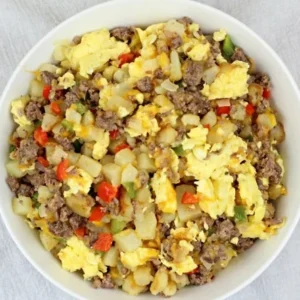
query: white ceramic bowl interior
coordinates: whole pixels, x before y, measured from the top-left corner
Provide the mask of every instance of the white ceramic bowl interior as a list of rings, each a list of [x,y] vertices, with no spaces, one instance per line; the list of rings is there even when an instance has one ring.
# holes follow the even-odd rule
[[[300,171],[299,165],[300,141],[298,137],[298,131],[300,127],[300,96],[295,83],[287,69],[273,50],[253,32],[240,22],[224,13],[208,6],[186,0],[119,0],[107,2],[91,8],[67,20],[53,30],[40,41],[26,56],[18,66],[3,92],[1,103],[0,134],[2,141],[2,146],[0,152],[0,170],[2,179],[0,183],[2,194],[0,205],[3,220],[15,242],[26,257],[47,279],[75,297],[90,300],[109,297],[111,299],[133,299],[119,290],[95,290],[78,275],[66,272],[60,266],[59,262],[43,249],[35,232],[25,225],[23,219],[13,214],[11,207],[11,199],[12,195],[4,180],[6,176],[5,163],[7,159],[8,147],[8,137],[13,128],[13,123],[9,112],[11,100],[27,92],[31,76],[28,71],[38,68],[42,63],[50,61],[54,42],[103,27],[111,28],[121,25],[138,25],[142,26],[184,16],[188,16],[200,24],[205,33],[224,27],[231,35],[234,42],[244,48],[249,55],[254,58],[259,69],[264,71],[270,75],[273,84],[272,93],[273,99],[286,129],[286,140],[281,148],[284,158],[287,171],[285,179],[288,189],[288,195],[278,202],[278,215],[287,217],[287,224],[277,235],[268,241],[257,242],[254,247],[234,260],[229,267],[221,272],[212,283],[200,287],[186,288],[178,292],[173,298],[178,299],[183,296],[187,299],[198,297],[202,299],[221,299],[233,294],[259,276],[274,259],[285,245],[293,230],[299,217],[300,203],[298,194]],[[150,299],[151,295],[143,295],[143,299]]]

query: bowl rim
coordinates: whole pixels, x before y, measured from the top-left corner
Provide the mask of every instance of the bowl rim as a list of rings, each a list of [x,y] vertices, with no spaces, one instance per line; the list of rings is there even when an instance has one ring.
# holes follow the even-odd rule
[[[192,0],[163,0],[166,2],[170,2],[174,5],[192,5],[204,8],[218,14],[222,15],[234,23],[263,44],[267,51],[273,55],[275,59],[287,76],[292,88],[297,96],[297,101],[300,101],[300,92],[298,86],[286,65],[281,58],[270,45],[253,30],[242,22],[229,14],[214,7],[203,3]],[[87,14],[95,8],[107,6],[115,6],[126,1],[126,5],[130,2],[134,3],[139,0],[106,0],[106,1],[92,6],[77,13],[61,22],[53,28],[32,47],[18,64],[6,84],[0,99],[0,110],[15,78],[27,60],[35,50],[49,38],[54,32],[58,31],[66,24],[73,21],[80,16]],[[300,218],[300,208],[295,217],[289,225],[289,229],[287,233],[280,242],[278,247],[273,253],[259,268],[256,272],[252,274],[249,278],[239,285],[218,298],[215,300],[220,300],[225,299],[235,294],[250,284],[264,272],[278,256],[285,246],[293,233]],[[28,252],[18,240],[18,239],[9,225],[8,219],[2,210],[0,205],[0,214],[2,217],[3,222],[8,232],[22,254],[41,275],[54,285],[68,294],[78,299],[86,300],[84,298],[63,285],[54,278],[44,272],[42,267],[33,260]],[[148,2],[153,2],[150,0],[143,0],[145,4]]]

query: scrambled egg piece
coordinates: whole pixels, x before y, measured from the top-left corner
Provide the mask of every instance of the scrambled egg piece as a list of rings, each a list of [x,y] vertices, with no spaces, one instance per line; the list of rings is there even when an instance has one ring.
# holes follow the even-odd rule
[[[218,54],[216,58],[217,63],[220,65],[228,62],[227,61],[222,55],[223,54]]]
[[[70,72],[66,72],[63,76],[59,77],[58,80],[59,85],[63,87],[65,89],[71,88],[71,87],[75,85],[74,75]]]
[[[107,270],[105,266],[102,261],[101,256],[97,254],[94,254],[91,250],[87,248],[83,241],[74,236],[67,241],[67,246],[58,252],[58,256],[62,263],[62,268],[68,271],[73,272],[83,269],[84,277],[86,280],[95,276],[103,277],[102,272],[106,272]]]
[[[186,135],[189,137],[185,137],[182,143],[182,146],[184,150],[191,150],[198,146],[201,146],[205,144],[206,142],[208,131],[208,129],[203,127],[204,126],[200,125],[198,127],[191,129],[189,133]]]
[[[171,268],[173,272],[177,273],[179,275],[190,272],[196,269],[197,268],[197,264],[194,261],[192,257],[188,255],[183,261],[179,262],[173,262],[167,261],[162,255],[159,257],[163,265],[164,265],[169,268]]]
[[[230,217],[234,216],[235,196],[235,190],[232,186],[233,180],[232,176],[226,175],[225,168],[223,174],[218,178],[216,180],[212,180],[210,186],[208,187],[213,188],[207,192],[204,188],[202,191],[202,187],[206,186],[198,183],[197,191],[200,199],[199,204],[200,208],[205,212],[209,214],[211,218],[216,219],[218,215],[225,214]],[[207,194],[213,195],[213,198],[208,198]],[[201,196],[204,195],[204,197]]]
[[[199,227],[195,223],[188,221],[187,223],[187,227],[182,227],[174,229],[171,230],[171,236],[175,238],[176,239],[192,241],[196,241],[198,237],[199,233]],[[194,249],[190,250],[191,251]]]
[[[158,170],[153,177],[151,181],[151,184],[154,191],[156,195],[156,202],[160,210],[165,213],[175,213],[177,209],[177,202],[176,193],[172,184],[169,179],[168,179],[164,170]]]
[[[124,98],[128,98],[128,93],[132,88],[132,84],[127,81],[128,82],[121,83],[116,85],[112,84],[106,85],[100,92],[99,106],[106,111],[112,111],[116,112],[119,118],[123,118],[127,116],[133,112],[135,105],[129,100]]]
[[[220,29],[219,31],[214,32],[213,37],[214,40],[218,42],[223,41],[225,38],[227,34],[227,33],[224,29]]]
[[[79,168],[75,169],[73,169],[75,174],[73,175],[74,174],[69,175],[65,182],[69,187],[69,190],[65,191],[64,193],[64,197],[68,197],[73,194],[81,193],[87,195],[93,182],[93,177],[83,170]]]
[[[255,177],[251,174],[247,173],[248,174],[239,174],[238,176],[239,190],[240,196],[242,203],[247,209],[246,213],[249,214],[253,214],[254,211],[260,207],[264,207],[264,200],[262,196],[261,192],[258,187]],[[259,221],[263,219],[258,220]]]
[[[152,137],[153,136],[160,130],[160,128],[156,119],[155,118],[156,113],[157,115],[158,109],[156,106],[152,105],[145,105],[147,106],[143,106],[139,107],[138,111],[130,118],[127,126],[125,130],[131,137],[135,137],[140,136],[140,135],[145,136],[149,133]]]
[[[124,252],[126,253],[121,252],[121,261],[125,267],[131,269],[129,270],[133,270],[137,268],[138,266],[145,265],[149,260],[157,258],[159,255],[159,250],[154,249],[150,248],[138,248],[134,251],[130,252]]]
[[[22,127],[33,124],[27,119],[27,118],[25,114],[25,108],[28,103],[30,100],[31,99],[27,96],[22,96],[16,99],[11,102],[11,112],[13,116],[14,121]]]
[[[136,57],[135,61],[129,64],[129,76],[130,76],[129,80],[130,82],[134,82],[146,76],[151,76],[155,70],[159,68],[159,65],[158,60],[156,57],[152,58],[145,58],[141,56],[137,58]]]
[[[99,138],[96,142],[94,146],[92,155],[94,159],[99,160],[107,153],[107,151],[110,141],[108,132],[103,132],[103,136],[99,136]]]
[[[210,44],[203,35],[198,39],[194,38],[190,39],[181,46],[184,53],[190,58],[195,61],[206,61],[208,58],[210,54]]]
[[[236,61],[231,64],[225,63],[220,66],[220,70],[216,78],[213,83],[209,85],[205,84],[201,92],[205,96],[210,100],[224,98],[230,98],[235,99],[244,95],[248,93],[248,84],[247,82],[249,78],[248,72],[249,66],[248,64],[240,61]]]
[[[172,180],[174,182],[172,183],[179,182],[180,178],[178,171],[179,169],[179,159],[175,152],[171,149],[170,148],[167,148],[163,149],[157,149],[153,157],[155,157],[155,167],[158,169],[163,169],[167,167],[167,168],[173,172]]]
[[[109,29],[103,29],[86,34],[82,36],[81,43],[77,45],[69,45],[64,49],[65,55],[70,64],[72,68],[79,71],[81,76],[88,78],[90,74],[99,69],[106,63],[110,60],[117,60],[121,54],[130,52],[130,49],[126,43],[118,41],[113,37],[110,37]]]
[[[195,155],[191,152],[186,155],[187,161],[187,168],[185,172],[187,176],[193,176],[198,180],[210,178],[214,172],[216,170],[224,166],[229,165],[229,162],[231,162],[231,156],[239,151],[246,153],[247,145],[245,141],[238,137],[234,135],[228,137],[219,153],[210,153],[206,159],[201,160],[197,159]]]

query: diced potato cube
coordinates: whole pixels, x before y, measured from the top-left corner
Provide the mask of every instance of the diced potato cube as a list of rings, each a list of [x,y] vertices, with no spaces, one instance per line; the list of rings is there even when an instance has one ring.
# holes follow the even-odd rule
[[[164,145],[170,145],[175,142],[176,138],[178,133],[177,132],[174,128],[170,127],[166,127],[159,132],[157,136],[157,142]]]
[[[42,97],[43,93],[43,87],[44,87],[43,83],[40,82],[34,79],[33,79],[30,84],[29,93],[31,97],[38,97],[36,98]]]
[[[51,251],[58,243],[58,240],[46,233],[42,231],[41,230],[39,237],[40,235],[40,239],[44,247],[47,251]]]
[[[23,177],[26,173],[26,171],[21,169],[17,160],[11,160],[7,162],[6,167],[7,173],[11,176],[18,178],[19,178]]]
[[[105,78],[110,81],[113,79],[114,74],[118,69],[118,68],[114,66],[110,66],[106,68],[105,69],[103,72],[103,74],[104,78]]]
[[[258,116],[256,122],[258,125],[262,127],[268,132],[277,125],[277,123],[275,115],[271,113],[267,112],[266,113],[260,114]]]
[[[151,272],[152,271],[150,266],[139,266],[134,272],[133,274],[134,280],[138,285],[142,286],[146,286],[151,283],[151,282],[153,279]]]
[[[180,289],[189,284],[189,280],[187,275],[186,274],[178,275],[177,273],[173,272],[170,275],[171,279],[176,283],[178,289]]]
[[[155,238],[157,221],[154,212],[149,212],[147,213],[138,215],[135,220],[134,222],[136,229],[136,231],[142,240],[151,240]]]
[[[53,52],[53,59],[57,61],[63,61],[65,58],[65,50],[64,52],[66,45],[66,43],[64,42],[61,43],[56,45]]]
[[[126,252],[133,251],[142,246],[142,242],[135,230],[131,229],[127,229],[123,231],[122,231],[119,233],[114,235],[114,239],[120,251]]]
[[[23,196],[21,196],[13,198],[12,203],[12,207],[15,214],[22,215],[26,215],[32,212],[33,208],[32,206],[32,202],[31,198]]]
[[[134,182],[137,177],[138,173],[138,170],[130,164],[128,164],[125,168],[122,173],[121,181],[122,185],[123,183]]]
[[[63,131],[65,131],[64,127],[60,124],[62,123],[58,123],[52,128],[52,132],[53,132],[55,136],[60,136]]]
[[[174,281],[169,281],[167,287],[163,290],[163,294],[167,297],[173,296],[176,292],[177,291],[177,287],[176,283],[172,282]]]
[[[251,103],[251,104],[256,105],[262,100],[263,91],[263,87],[260,85],[255,83],[251,83],[248,88],[249,99]]]
[[[32,125],[20,126],[16,129],[16,131],[19,137],[24,138],[25,138],[29,135],[33,133],[32,132],[36,129],[35,128],[33,124]]]
[[[81,115],[81,114],[74,109],[72,108],[68,108],[66,111],[66,120],[72,123],[76,124],[80,124],[82,116]]]
[[[167,223],[168,224],[175,220],[176,215],[174,214],[165,213],[161,214],[161,216],[159,222],[163,224],[163,223]]]
[[[81,155],[77,163],[77,166],[85,171],[95,178],[99,176],[101,172],[102,166],[100,163],[90,157],[83,155]]]
[[[125,278],[124,281],[122,288],[123,290],[124,291],[130,295],[136,296],[145,291],[145,288],[146,287],[137,285],[132,274],[131,274]]]
[[[48,153],[47,149],[46,147],[47,159],[48,160],[50,164],[58,165],[63,159],[68,157],[68,156],[67,152],[64,151],[62,147],[57,145],[56,147],[55,145],[54,151],[52,153]]]
[[[207,138],[208,143],[212,144],[217,143],[222,143],[226,140],[229,135],[229,134],[234,133],[237,128],[236,125],[228,120],[220,120],[217,124],[210,129],[208,133]]]
[[[109,163],[114,163],[114,156],[112,155],[105,155],[100,161],[102,165],[105,165]]]
[[[150,173],[152,173],[156,171],[156,166],[155,168],[154,160],[151,158],[150,158],[148,153],[140,153],[137,158],[137,166],[139,170],[144,170]]]
[[[196,188],[191,185],[180,185],[176,187],[176,188],[178,216],[180,220],[180,221],[185,222],[198,218],[202,213],[198,203],[192,207],[188,206],[190,205],[182,204],[181,201],[182,197],[185,192],[189,192],[193,194],[197,191],[194,189]]]
[[[192,114],[184,114],[181,119],[182,122],[184,126],[188,127],[189,126],[195,126],[195,127],[199,125],[200,123],[200,117],[196,115]]]
[[[94,203],[93,199],[89,196],[82,195],[80,194],[75,194],[77,195],[72,195],[66,198],[66,203],[74,212],[83,217],[87,218],[89,217],[91,213],[91,209],[94,204]]]
[[[130,221],[133,219],[133,215],[134,211],[132,204],[131,199],[126,191],[122,187],[121,191],[120,202],[120,216],[124,217],[125,220],[129,222]]]
[[[131,101],[127,100],[122,97],[118,96],[114,96],[110,98],[110,99],[107,103],[105,109],[113,111],[117,113],[119,117],[124,117],[132,113],[135,107],[134,105]]]
[[[47,201],[53,197],[53,192],[52,194],[47,186],[40,186],[38,190],[38,202],[41,203],[47,203]]]
[[[124,149],[116,153],[115,158],[115,163],[121,166],[123,166],[129,164],[133,164],[136,159],[135,155],[131,150],[127,148],[128,149]]]
[[[154,277],[154,279],[150,287],[150,290],[153,295],[156,295],[163,291],[163,290],[167,288],[168,284],[168,274],[167,270],[163,267],[161,267],[156,273]]]
[[[142,188],[137,191],[135,200],[142,203],[147,202],[151,199],[151,195],[150,191],[148,187],[144,187]]]
[[[204,80],[206,84],[212,84],[214,81],[220,69],[217,65],[215,65],[207,69],[203,72],[203,80]]]
[[[84,126],[93,125],[95,121],[95,118],[93,114],[89,109],[83,116],[82,121],[82,123]]]
[[[209,125],[211,129],[217,122],[217,117],[214,111],[210,111],[202,118],[201,123],[203,126],[208,125]]]
[[[119,252],[117,248],[115,247],[111,247],[108,252],[106,252],[103,256],[103,263],[107,266],[112,267],[116,267],[117,265],[118,260],[119,256]]]
[[[86,142],[86,144],[85,142],[81,148],[81,153],[84,155],[89,156],[87,157],[92,157],[94,147],[94,143],[92,142]]]
[[[42,129],[45,131],[51,131],[52,128],[60,121],[60,117],[52,115],[53,114],[47,113],[46,113],[43,118],[42,123]]]
[[[177,51],[172,49],[170,57],[171,61],[170,70],[170,80],[173,82],[178,81],[182,79],[182,75],[181,66],[179,55]]]
[[[55,74],[58,68],[58,67],[52,64],[46,63],[42,64],[39,68],[39,71],[47,71],[51,73],[54,73]]]
[[[67,152],[68,155],[67,158],[69,161],[71,165],[76,165],[81,156],[81,154],[74,152]]]
[[[109,163],[103,166],[103,173],[106,178],[107,179],[115,186],[119,186],[121,183],[121,176],[122,170],[120,166],[116,164],[112,163]]]

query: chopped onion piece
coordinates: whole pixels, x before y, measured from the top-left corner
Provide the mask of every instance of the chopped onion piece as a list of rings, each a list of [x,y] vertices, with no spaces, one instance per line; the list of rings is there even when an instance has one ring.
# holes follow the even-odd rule
[[[161,85],[161,87],[168,91],[173,92],[177,91],[177,90],[179,86],[173,83],[168,79],[164,81],[163,81]]]
[[[222,100],[217,100],[217,104],[219,107],[223,107],[230,106],[230,99],[220,99]]]

